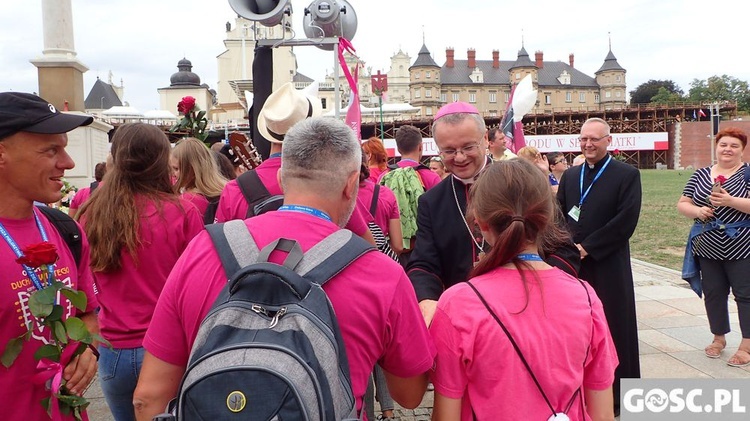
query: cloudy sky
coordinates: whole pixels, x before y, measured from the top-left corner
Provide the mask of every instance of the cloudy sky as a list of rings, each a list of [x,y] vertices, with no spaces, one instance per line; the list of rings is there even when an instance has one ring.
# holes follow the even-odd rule
[[[545,60],[568,61],[568,53],[575,53],[575,67],[592,76],[601,65],[608,50],[608,32],[611,36],[612,49],[620,64],[627,69],[628,91],[650,79],[672,79],[687,93],[692,79],[725,74],[750,82],[750,37],[747,32],[750,3],[746,0],[723,0],[712,2],[693,0],[627,0],[620,2],[597,0],[531,0],[519,1],[481,0],[462,1],[454,0],[349,0],[356,12],[359,23],[353,42],[358,54],[374,70],[388,71],[390,56],[401,49],[415,59],[424,38],[438,65],[444,63],[446,47],[454,47],[456,59],[465,59],[467,48],[475,48],[479,60],[490,60],[492,49],[499,49],[501,60],[515,60],[523,36],[525,47],[533,59],[535,50],[543,50]],[[83,76],[86,95],[98,76],[105,80],[110,70],[116,82],[124,80],[126,101],[141,111],[159,108],[158,88],[169,86],[169,76],[176,71],[176,63],[184,56],[193,62],[193,71],[214,89],[217,85],[217,56],[224,51],[225,21],[234,22],[234,13],[226,0],[72,0],[76,50],[79,58],[90,70]],[[41,0],[2,0],[0,15],[0,90],[38,91],[36,68],[28,60],[41,56],[43,46]],[[333,55],[313,47],[300,47],[295,50],[301,73],[320,80],[333,68]],[[308,0],[292,0],[294,28],[302,38],[302,16]]]

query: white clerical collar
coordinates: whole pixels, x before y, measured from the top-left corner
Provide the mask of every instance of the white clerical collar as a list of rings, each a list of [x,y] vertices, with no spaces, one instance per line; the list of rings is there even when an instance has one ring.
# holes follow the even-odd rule
[[[464,184],[466,185],[470,185],[474,183],[483,170],[486,168],[487,164],[487,159],[485,159],[483,163],[483,165],[477,173],[473,176],[467,179],[463,179],[453,175],[454,178],[460,181]]]

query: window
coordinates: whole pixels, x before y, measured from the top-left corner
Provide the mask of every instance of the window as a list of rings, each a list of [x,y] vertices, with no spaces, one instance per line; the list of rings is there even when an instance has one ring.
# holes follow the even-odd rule
[[[420,79],[420,72],[415,72],[415,79],[418,79],[416,80]]]
[[[321,98],[321,104],[323,109],[326,109],[327,107],[327,99],[325,98]]]
[[[611,96],[611,91],[606,91],[605,93],[605,97],[608,98],[612,97]]]
[[[492,103],[496,103],[497,101],[497,93],[491,91],[489,94],[489,102]]]
[[[431,107],[427,107],[426,110],[426,115],[429,116],[433,115],[433,108]]]
[[[595,95],[594,93],[594,101],[595,103],[599,103],[600,101],[600,94],[596,93]]]
[[[430,79],[431,77],[431,73],[430,71],[426,71],[426,79]]]
[[[452,95],[452,98],[453,102],[458,102],[459,100],[459,93],[454,92]]]
[[[551,98],[551,94],[547,93],[543,96],[545,97],[545,104],[550,105],[552,102]]]
[[[616,77],[616,82],[620,82],[621,80],[621,76],[619,75],[617,76]]]
[[[616,97],[619,98],[621,97],[621,93],[620,91],[616,91]]]
[[[516,80],[520,79],[521,76],[520,73],[516,73],[515,75],[515,79],[518,79]]]
[[[510,94],[506,92],[505,95],[505,101],[503,102],[508,103],[510,99]]]
[[[497,111],[495,110],[491,110],[489,111],[490,117],[497,117]]]
[[[427,98],[431,98],[432,96],[432,90],[428,88],[425,91],[425,97]]]
[[[572,102],[572,93],[570,92],[566,92],[566,97],[565,101],[568,102]]]
[[[447,101],[447,93],[442,92],[440,96],[440,101],[444,103],[448,102]]]
[[[579,102],[583,103],[586,102],[586,94],[584,92],[580,92],[582,93],[579,93]]]
[[[414,97],[417,98],[421,98],[421,90],[420,88],[416,88],[414,92]]]
[[[476,103],[476,93],[474,92],[470,92],[469,95],[469,102],[472,103]]]

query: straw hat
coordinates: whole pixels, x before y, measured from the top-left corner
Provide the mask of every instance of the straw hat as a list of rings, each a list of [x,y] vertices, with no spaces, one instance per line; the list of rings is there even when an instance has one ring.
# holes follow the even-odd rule
[[[311,117],[319,116],[323,113],[320,99],[302,90],[296,90],[291,82],[283,85],[268,97],[258,117],[258,131],[264,138],[273,143],[282,143],[285,135],[289,129],[297,123]]]

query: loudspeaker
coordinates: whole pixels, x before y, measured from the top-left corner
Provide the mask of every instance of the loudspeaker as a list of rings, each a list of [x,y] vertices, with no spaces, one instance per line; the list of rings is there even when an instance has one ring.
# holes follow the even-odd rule
[[[230,7],[240,16],[249,20],[258,22],[265,26],[272,27],[280,24],[283,19],[284,14],[291,15],[291,4],[290,0],[229,0]]]
[[[330,37],[337,36],[350,40],[354,37],[357,27],[357,16],[352,6],[345,0],[314,0],[305,10],[305,14],[303,18],[303,23],[305,35],[309,38]],[[326,50],[333,50],[333,45],[330,45],[317,47]]]

